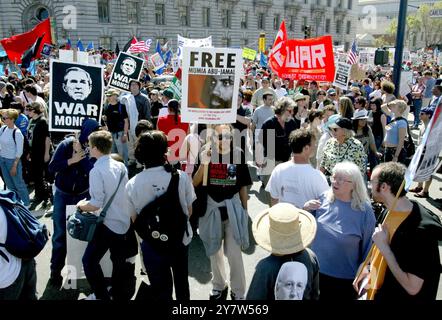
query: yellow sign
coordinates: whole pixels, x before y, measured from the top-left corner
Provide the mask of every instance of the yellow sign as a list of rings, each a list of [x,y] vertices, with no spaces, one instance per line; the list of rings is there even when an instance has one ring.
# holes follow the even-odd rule
[[[258,48],[259,52],[265,52],[266,44],[266,42],[265,33],[260,33],[258,45]]]
[[[254,61],[256,57],[257,53],[256,50],[255,50],[248,48],[243,48],[242,56],[245,60],[246,59]]]

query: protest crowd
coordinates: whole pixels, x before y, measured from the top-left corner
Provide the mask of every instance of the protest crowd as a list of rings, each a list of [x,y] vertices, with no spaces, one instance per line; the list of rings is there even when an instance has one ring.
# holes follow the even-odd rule
[[[282,78],[262,61],[244,60],[238,87],[229,78],[211,80],[212,106],[222,105],[222,101],[236,96],[236,122],[220,124],[189,123],[182,118],[181,97],[174,89],[173,78],[180,78],[170,60],[160,71],[151,63],[144,63],[137,78],[128,80],[125,90],[116,88],[124,82],[123,77],[112,86],[119,54],[109,49],[90,50],[89,56],[99,56],[105,101],[96,117],[83,117],[76,130],[56,130],[51,108],[69,108],[59,97],[61,91],[76,108],[96,93],[96,76],[72,65],[66,66],[64,77],[51,73],[51,59],[58,60],[63,47],[52,47],[49,55],[35,60],[36,69],[32,74],[25,69],[8,70],[0,77],[0,170],[5,189],[0,203],[0,300],[36,299],[36,267],[34,258],[20,258],[3,245],[9,237],[7,211],[15,209],[3,203],[21,203],[21,210],[53,207],[52,255],[46,266],[50,271],[49,285],[58,291],[63,285],[62,271],[66,264],[68,231],[66,205],[76,205],[77,213],[102,214],[82,258],[84,273],[92,291],[88,299],[111,300],[131,300],[136,292],[135,259],[141,259],[142,271],[148,277],[154,300],[191,300],[192,296],[188,280],[189,244],[195,236],[201,239],[211,267],[213,288],[206,296],[212,300],[342,300],[354,300],[362,297],[378,300],[435,300],[442,268],[439,260],[438,241],[442,239],[442,226],[437,215],[407,197],[402,182],[413,155],[407,148],[411,144],[419,145],[431,120],[442,108],[442,68],[434,61],[404,62],[403,69],[413,72],[407,95],[395,96],[391,69],[370,64],[363,78],[349,79],[347,91],[329,81]],[[269,207],[251,220],[248,210],[249,188],[254,181],[250,169],[255,168]],[[251,283],[247,287],[242,253],[254,241],[270,254],[257,263]],[[429,180],[415,182],[409,191],[421,198],[431,197]],[[108,250],[111,256],[112,272],[110,282],[104,276],[99,262]],[[135,71],[137,60],[125,58],[120,71],[129,77]],[[228,263],[230,278],[226,278],[225,257]],[[195,107],[205,101],[195,97]],[[413,143],[411,132],[419,137]],[[189,92],[198,88],[190,86]]]

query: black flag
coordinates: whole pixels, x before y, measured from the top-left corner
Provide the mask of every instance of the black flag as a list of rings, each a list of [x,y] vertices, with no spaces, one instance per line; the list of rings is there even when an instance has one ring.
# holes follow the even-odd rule
[[[123,49],[123,52],[127,52],[129,49],[132,43],[134,37],[132,36],[128,42],[126,44]]]
[[[118,57],[120,50],[118,42],[116,44],[115,53]]]
[[[36,56],[42,40],[45,34],[44,32],[34,43],[29,49],[24,52],[21,58],[22,61],[21,68],[27,68],[29,67],[31,62]]]

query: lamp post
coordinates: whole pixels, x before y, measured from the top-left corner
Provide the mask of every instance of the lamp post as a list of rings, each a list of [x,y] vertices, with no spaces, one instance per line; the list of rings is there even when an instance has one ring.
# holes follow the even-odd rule
[[[401,69],[403,53],[404,41],[405,28],[406,22],[406,17],[408,0],[401,0],[400,3],[398,22],[396,41],[395,58],[393,74],[393,79],[395,86],[395,96],[398,97],[400,90],[400,85]]]

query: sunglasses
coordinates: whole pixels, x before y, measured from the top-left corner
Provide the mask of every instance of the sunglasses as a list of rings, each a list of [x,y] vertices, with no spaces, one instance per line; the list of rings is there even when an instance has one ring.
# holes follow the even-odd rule
[[[7,120],[11,118],[8,117],[2,117],[2,120]]]

